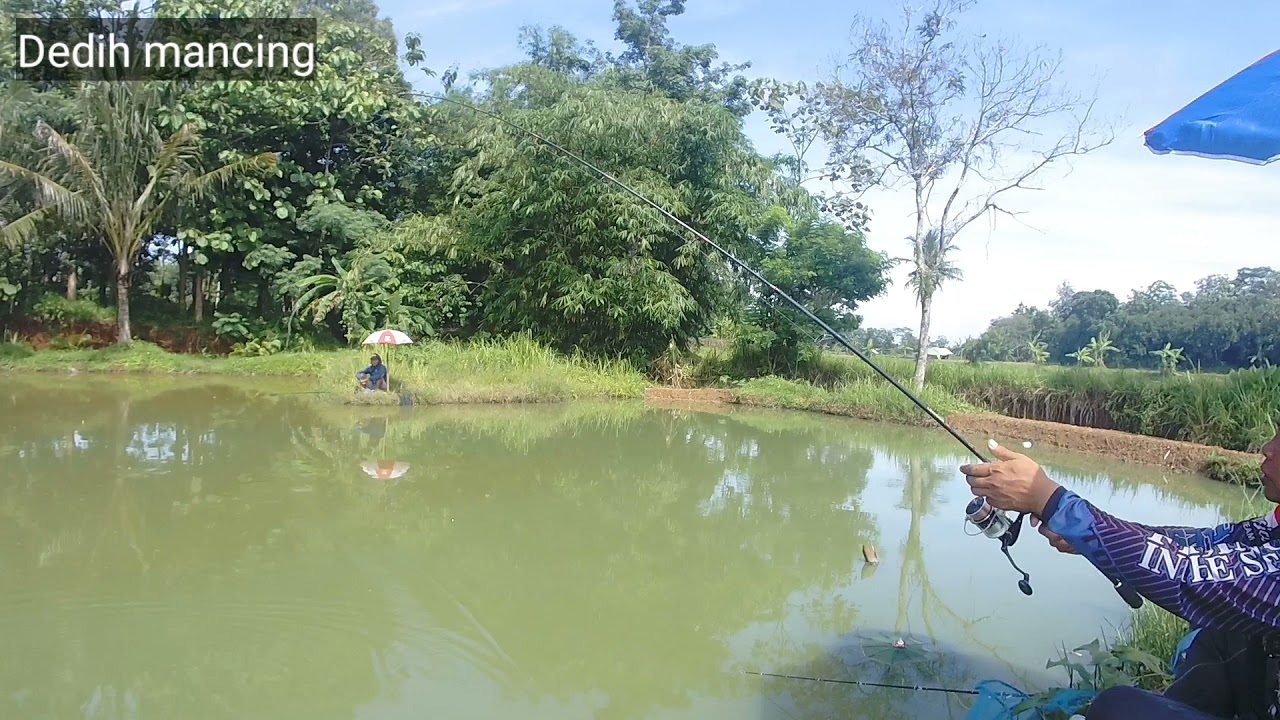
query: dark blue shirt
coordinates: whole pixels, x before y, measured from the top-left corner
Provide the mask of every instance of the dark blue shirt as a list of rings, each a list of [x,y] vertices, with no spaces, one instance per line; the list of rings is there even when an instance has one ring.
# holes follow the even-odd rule
[[[1162,608],[1189,621],[1191,627],[1208,627],[1254,635],[1265,635],[1280,630],[1280,508],[1253,519],[1206,528],[1147,525],[1126,521],[1105,513],[1072,492],[1059,488],[1047,503],[1043,516],[1044,523],[1099,569],[1119,579]]]
[[[380,362],[379,364],[370,366],[361,372],[360,374],[368,375],[371,383],[376,383],[384,380],[387,376],[386,366]]]

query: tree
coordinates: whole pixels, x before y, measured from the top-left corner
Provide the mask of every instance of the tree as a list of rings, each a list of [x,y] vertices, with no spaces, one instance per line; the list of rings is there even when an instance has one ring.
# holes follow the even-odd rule
[[[1115,295],[1106,290],[1078,291],[1065,284],[1059,288],[1050,312],[1021,306],[1013,314],[993,320],[986,331],[965,346],[966,356],[976,359],[1007,360],[1023,358],[1028,339],[1039,336],[1055,361],[1079,360],[1078,349],[1088,346],[1090,363],[1101,357],[1105,367],[1108,354],[1122,357],[1126,366],[1158,368],[1169,373],[1183,363],[1206,369],[1240,368],[1280,362],[1280,348],[1274,328],[1280,327],[1280,273],[1264,268],[1240,268],[1233,279],[1221,274],[1200,279],[1196,291],[1179,294],[1171,284],[1161,281],[1131,292],[1127,301],[1120,303]],[[1105,338],[1112,345],[1100,354],[1092,344]]]
[[[1093,338],[1105,333],[1109,335],[1113,332],[1115,324],[1114,320],[1120,305],[1114,294],[1103,290],[1077,292],[1067,302],[1057,305],[1061,327],[1057,348],[1058,356],[1064,356],[1072,349],[1084,346]]]
[[[904,7],[902,27],[895,29],[863,19],[854,24],[854,50],[821,90],[812,110],[831,150],[827,163],[830,179],[848,182],[856,194],[876,185],[891,188],[904,181],[913,193],[915,221],[913,262],[922,276],[929,273],[930,242],[943,249],[973,221],[990,214],[1021,215],[1001,203],[1007,193],[1035,188],[1032,181],[1048,167],[1068,157],[1085,154],[1110,142],[1110,135],[1093,128],[1093,100],[1056,87],[1060,62],[1038,47],[1025,52],[1010,42],[980,37],[950,40],[956,17],[971,5],[973,0],[935,0],[921,16]],[[921,335],[916,359],[915,386],[922,388],[926,370],[931,294],[916,292],[921,304]],[[1033,137],[1047,138],[1041,145],[1028,144]]]
[[[618,56],[606,54],[607,62],[623,87],[644,92],[656,91],[680,102],[692,101],[723,106],[739,117],[747,115],[751,109],[746,78],[736,73],[749,67],[749,63],[733,65],[727,63],[715,64],[719,53],[711,43],[695,46],[678,44],[670,36],[666,19],[683,14],[686,0],[639,0],[633,10],[627,0],[614,0],[615,38],[625,44],[626,50]]]
[[[888,272],[892,263],[885,255],[869,249],[862,234],[849,231],[837,222],[820,218],[815,209],[797,219],[780,207],[773,207],[765,215],[765,220],[756,235],[761,245],[761,255],[752,258],[762,274],[771,283],[798,301],[834,329],[857,327],[862,319],[854,311],[859,304],[879,295],[888,287]],[[750,312],[751,322],[737,338],[739,355],[755,355],[754,370],[775,373],[795,371],[806,347],[812,348],[812,328],[809,321],[773,293],[763,292],[754,298]]]
[[[702,243],[623,190],[538,141],[495,122],[479,122],[466,134],[466,156],[453,175],[455,235],[443,251],[458,259],[484,313],[478,330],[497,333],[531,330],[537,338],[561,350],[627,358],[646,365],[673,345],[682,350],[710,325],[715,300],[724,279],[724,263]],[[680,103],[662,96],[621,90],[607,78],[580,84],[533,65],[502,69],[499,74],[525,89],[516,100],[496,89],[491,96],[510,120],[545,137],[558,138],[580,156],[601,160],[611,174],[695,227],[715,227],[717,238],[733,249],[746,246],[772,181],[772,169],[754,153],[736,118],[723,108],[700,103]]]
[[[946,255],[956,249],[947,236],[935,229],[929,229],[922,238],[912,238],[914,252],[913,267],[908,276],[908,286],[913,289],[921,309],[921,320],[918,338],[920,342],[917,351],[917,366],[915,378],[917,390],[923,387],[925,362],[927,354],[933,296],[946,280],[961,280],[964,274]]]
[[[1078,365],[1094,364],[1095,359],[1092,355],[1090,347],[1085,346],[1074,352],[1069,353],[1065,356],[1076,360]]]
[[[182,203],[207,197],[210,192],[246,175],[264,172],[275,167],[276,154],[265,153],[226,164],[206,173],[197,165],[200,137],[191,125],[183,124],[165,138],[155,120],[162,98],[153,85],[119,82],[83,84],[78,91],[75,103],[77,130],[67,137],[40,120],[34,132],[47,149],[46,161],[37,169],[0,160],[0,170],[36,186],[42,206],[0,229],[0,233],[11,240],[30,237],[42,219],[55,215],[94,228],[111,253],[117,297],[118,344],[132,342],[128,296],[138,256],[154,233]]]

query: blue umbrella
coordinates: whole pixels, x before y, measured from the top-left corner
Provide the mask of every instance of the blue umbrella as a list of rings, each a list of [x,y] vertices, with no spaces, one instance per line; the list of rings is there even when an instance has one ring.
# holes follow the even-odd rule
[[[1223,82],[1145,133],[1145,145],[1156,154],[1177,153],[1257,164],[1268,163],[1280,157],[1280,50],[1270,54]]]

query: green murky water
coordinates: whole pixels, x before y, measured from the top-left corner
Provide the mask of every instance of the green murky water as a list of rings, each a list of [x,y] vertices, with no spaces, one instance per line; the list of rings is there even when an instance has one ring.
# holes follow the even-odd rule
[[[759,677],[753,671],[966,688],[987,677],[1031,687],[1062,680],[1043,668],[1061,647],[1088,642],[1127,618],[1127,608],[1085,561],[1056,554],[1031,533],[1014,550],[1032,576],[1035,596],[1024,597],[994,541],[965,535],[962,517],[968,489],[954,468],[967,459],[946,435],[802,414],[651,409],[635,404],[510,408],[322,408],[303,395],[265,395],[294,388],[214,381],[64,378],[15,381],[10,377],[0,402],[0,718],[676,719],[962,717],[972,698]],[[1075,457],[1040,454],[1057,478],[1104,506],[1138,521],[1215,523],[1238,490]],[[881,564],[863,564],[862,544],[875,544]]]

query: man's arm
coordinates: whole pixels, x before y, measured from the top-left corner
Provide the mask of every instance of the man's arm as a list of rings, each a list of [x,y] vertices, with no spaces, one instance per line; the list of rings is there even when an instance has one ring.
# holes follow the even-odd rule
[[[1210,529],[1152,527],[1122,520],[1101,511],[1070,491],[1057,487],[1041,514],[1044,523],[1107,576],[1121,580],[1146,598],[1195,625],[1256,634],[1280,630],[1280,511],[1241,523],[1223,525]]]

